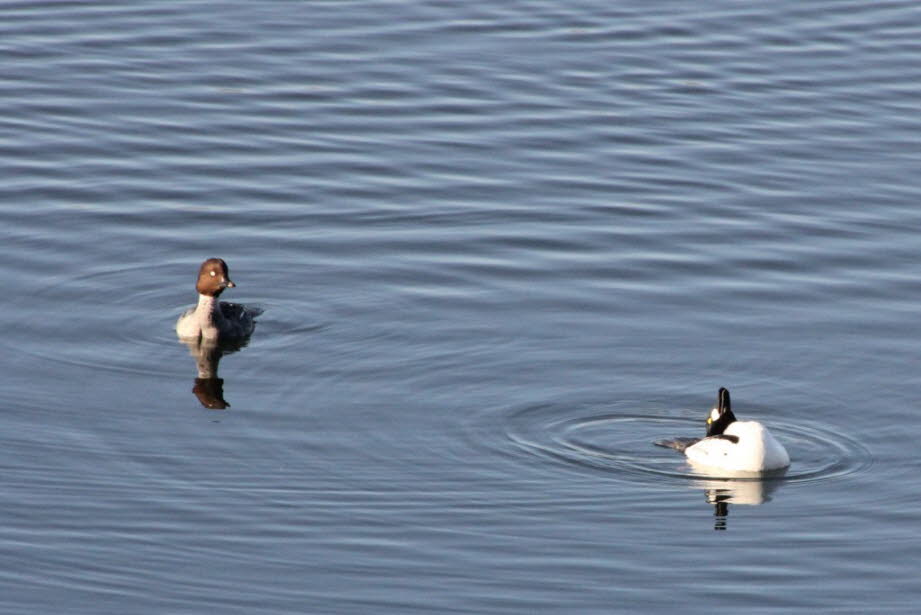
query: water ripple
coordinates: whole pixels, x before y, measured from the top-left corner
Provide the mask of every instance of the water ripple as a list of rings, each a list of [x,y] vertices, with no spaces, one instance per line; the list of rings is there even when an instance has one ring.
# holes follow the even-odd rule
[[[653,442],[664,437],[691,436],[702,431],[700,418],[687,418],[674,412],[638,413],[635,408],[601,413],[590,407],[566,408],[556,404],[531,406],[512,411],[502,417],[506,445],[527,458],[536,457],[559,467],[599,472],[613,479],[662,485],[664,479],[666,483],[678,485],[690,480],[719,478],[696,472],[674,451],[653,446]],[[792,459],[791,467],[781,476],[770,477],[789,483],[799,483],[830,480],[865,470],[872,463],[869,451],[855,439],[830,427],[794,418],[773,421],[771,428],[788,449]],[[761,480],[765,478],[732,476],[732,480]],[[695,412],[689,410],[680,414],[691,415]],[[777,412],[766,412],[774,417]]]
[[[12,313],[16,320],[0,342],[19,352],[44,360],[110,371],[164,376],[186,374],[194,368],[171,359],[179,346],[175,333],[175,320],[181,312],[194,304],[195,294],[190,279],[198,264],[168,262],[158,264],[101,266],[78,275],[49,277],[35,293],[14,303]],[[302,343],[305,336],[323,330],[331,320],[335,298],[328,297],[311,305],[309,313],[279,285],[267,295],[265,286],[260,286],[262,294],[258,302],[251,302],[243,293],[226,299],[261,308],[264,312],[257,325],[258,339],[269,350],[277,351]],[[60,307],[77,318],[35,318],[28,306],[35,301]],[[259,275],[271,278],[281,272],[261,269]],[[175,279],[179,284],[165,285],[164,279]]]

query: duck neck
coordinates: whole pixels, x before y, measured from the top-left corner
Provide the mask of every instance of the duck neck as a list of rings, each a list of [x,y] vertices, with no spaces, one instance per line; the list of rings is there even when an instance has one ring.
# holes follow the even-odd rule
[[[216,326],[223,320],[217,297],[209,295],[199,294],[198,303],[195,311],[202,329]]]

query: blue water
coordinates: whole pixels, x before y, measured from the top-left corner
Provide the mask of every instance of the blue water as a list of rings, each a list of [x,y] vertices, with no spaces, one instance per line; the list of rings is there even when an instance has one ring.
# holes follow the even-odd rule
[[[0,613],[675,613],[824,611],[914,613],[918,604],[919,334],[921,223],[921,7],[912,2],[637,3],[579,2],[25,2],[0,4],[0,305],[5,320],[0,350]],[[707,480],[654,440],[699,434],[720,385],[730,387],[737,416],[764,421],[788,449],[794,462],[784,477],[761,481]],[[175,339],[174,320],[194,300],[197,265],[212,255],[226,259],[236,285],[224,298],[265,310],[248,345],[219,359],[222,392],[201,388],[195,351]]]

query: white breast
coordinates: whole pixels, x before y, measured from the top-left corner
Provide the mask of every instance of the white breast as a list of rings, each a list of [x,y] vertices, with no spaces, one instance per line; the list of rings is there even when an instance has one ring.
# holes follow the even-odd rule
[[[716,437],[706,438],[685,450],[688,460],[698,465],[730,471],[749,472],[758,472],[779,469],[788,466],[790,462],[788,453],[783,447],[762,424],[754,421],[735,421],[726,428],[724,435],[737,436],[738,442]]]

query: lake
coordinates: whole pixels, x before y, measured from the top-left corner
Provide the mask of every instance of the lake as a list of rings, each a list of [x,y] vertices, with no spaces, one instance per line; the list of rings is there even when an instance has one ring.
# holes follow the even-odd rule
[[[915,613],[920,599],[918,495],[919,363],[921,215],[921,6],[912,2],[502,2],[154,2],[8,2],[0,6],[0,276],[5,324],[0,346],[0,613],[477,613],[746,612]],[[654,440],[700,434],[721,385],[731,389],[736,416],[766,423],[793,460],[786,474],[752,481],[703,476]],[[221,297],[263,310],[248,344],[207,353],[176,340],[175,320],[195,299],[197,266],[213,255],[226,260],[236,286]]]

